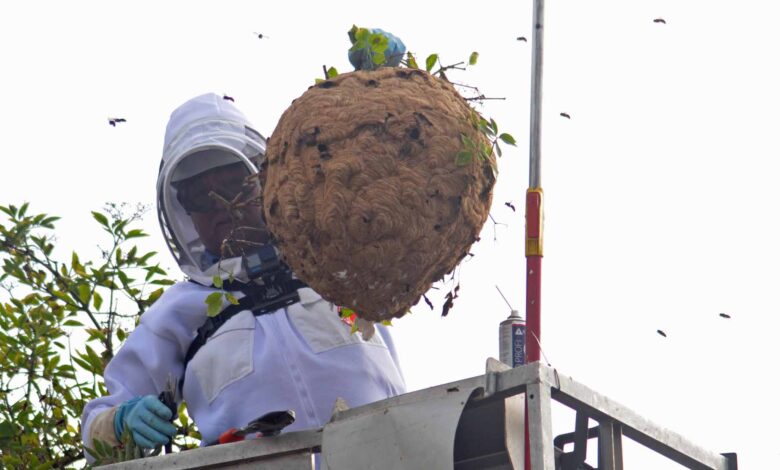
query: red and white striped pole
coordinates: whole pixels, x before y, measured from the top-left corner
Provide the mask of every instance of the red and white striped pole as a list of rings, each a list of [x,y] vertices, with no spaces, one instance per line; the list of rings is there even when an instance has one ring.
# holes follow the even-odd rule
[[[526,194],[526,227],[525,240],[526,268],[526,362],[530,363],[540,360],[541,320],[541,273],[543,250],[543,194],[541,184],[541,138],[542,78],[544,17],[544,0],[534,0],[533,8],[532,63],[529,148],[529,187]],[[525,470],[542,470],[531,468],[527,404],[526,400],[525,443]]]

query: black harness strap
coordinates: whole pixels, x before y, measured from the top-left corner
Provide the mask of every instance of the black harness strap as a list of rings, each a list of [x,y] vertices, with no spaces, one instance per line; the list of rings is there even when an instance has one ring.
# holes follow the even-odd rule
[[[297,279],[285,279],[269,285],[246,284],[235,281],[225,281],[222,288],[227,291],[241,291],[246,295],[240,299],[237,304],[232,304],[213,317],[209,317],[203,325],[197,330],[197,334],[189,347],[185,356],[183,371],[179,383],[179,387],[182,391],[188,363],[192,360],[199,349],[205,345],[209,338],[231,318],[242,311],[249,310],[256,316],[272,313],[281,308],[294,304],[300,300],[297,290],[301,288],[308,287],[304,282]]]

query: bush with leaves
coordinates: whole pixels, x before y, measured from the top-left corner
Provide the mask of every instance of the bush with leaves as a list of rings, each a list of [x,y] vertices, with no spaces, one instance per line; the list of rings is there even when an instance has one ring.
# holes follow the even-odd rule
[[[133,241],[147,235],[140,229],[131,227],[144,214],[145,208],[111,204],[91,215],[107,235],[108,243],[100,247],[101,255],[98,260],[89,260],[73,251],[66,261],[57,258],[55,226],[58,217],[29,213],[27,203],[20,206],[0,206],[0,359],[0,467],[14,469],[75,468],[84,464],[79,421],[85,404],[90,400],[107,394],[103,379],[104,368],[145,311],[159,298],[164,288],[174,282],[158,264],[153,263],[155,252],[141,253]],[[184,436],[200,437],[185,415],[180,414],[176,444],[181,449],[195,446],[193,439]]]

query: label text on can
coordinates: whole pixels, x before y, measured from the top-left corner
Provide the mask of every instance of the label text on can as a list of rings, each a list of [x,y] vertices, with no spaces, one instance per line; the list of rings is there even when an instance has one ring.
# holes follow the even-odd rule
[[[525,345],[526,329],[524,323],[514,323],[512,326],[512,367],[516,367],[525,364]]]

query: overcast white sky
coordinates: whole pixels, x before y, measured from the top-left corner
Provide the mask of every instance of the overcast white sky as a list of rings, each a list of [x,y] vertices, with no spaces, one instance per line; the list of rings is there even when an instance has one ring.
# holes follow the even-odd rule
[[[778,7],[770,1],[560,0],[547,2],[545,46],[542,185],[545,191],[545,255],[543,269],[543,350],[556,369],[715,452],[738,451],[743,469],[780,468],[777,389],[780,241],[777,128],[780,93]],[[485,94],[507,100],[486,102],[483,111],[520,142],[501,157],[492,213],[501,226],[486,225],[474,259],[460,268],[461,294],[448,318],[439,318],[442,295],[434,292],[435,313],[422,302],[393,328],[409,387],[417,389],[482,373],[486,356],[498,356],[497,327],[510,311],[493,286],[499,285],[516,309],[524,309],[523,201],[528,182],[528,129],[531,44],[515,41],[531,34],[531,0],[472,3],[406,1],[384,2],[288,2],[72,2],[34,1],[0,3],[0,88],[5,92],[0,107],[0,204],[31,202],[31,210],[61,215],[60,249],[93,250],[101,233],[88,214],[108,201],[152,204],[165,124],[172,109],[188,98],[207,91],[230,94],[263,134],[270,135],[280,114],[321,75],[323,63],[349,72],[347,31],[353,24],[390,30],[422,57],[437,51],[446,64],[467,59],[472,50],[481,53],[478,65],[450,78],[479,86]],[[680,468],[628,448],[626,469]],[[174,266],[163,245],[153,212],[143,223],[165,267]],[[557,414],[555,433],[573,430],[573,418]],[[127,118],[127,122],[112,129],[108,116]],[[667,25],[652,23],[661,16]]]

